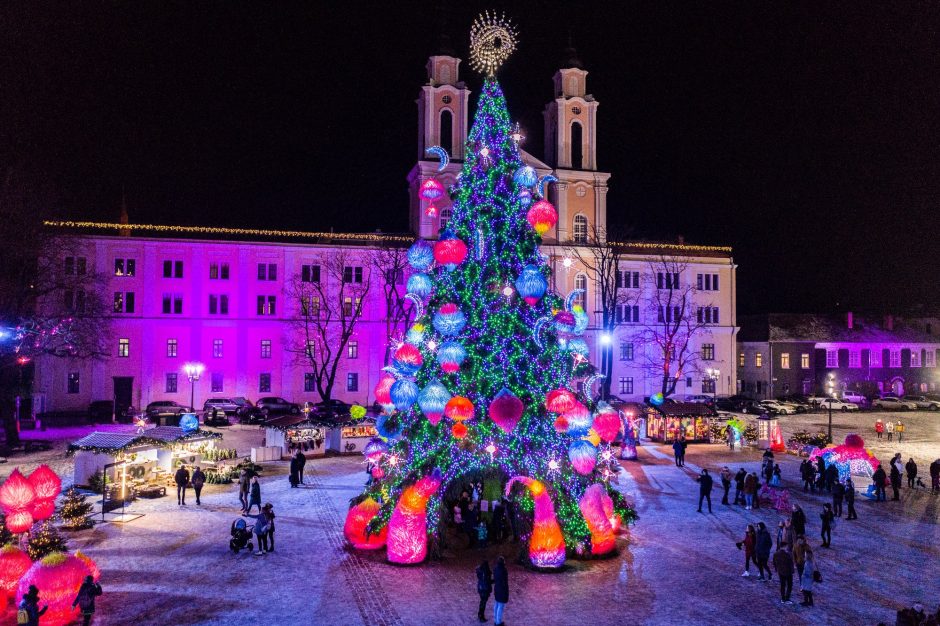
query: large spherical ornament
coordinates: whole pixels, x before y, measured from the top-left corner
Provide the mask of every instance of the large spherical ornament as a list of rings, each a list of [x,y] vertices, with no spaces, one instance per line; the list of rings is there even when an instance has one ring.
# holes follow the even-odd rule
[[[445,230],[441,237],[434,246],[434,257],[437,263],[443,266],[450,271],[465,260],[467,255],[467,245],[450,230]]]
[[[650,398],[650,403],[656,406],[661,406],[664,402],[664,395],[658,392],[651,395]]]
[[[420,391],[418,398],[418,404],[422,412],[429,421],[435,425],[439,422],[444,413],[447,403],[451,400],[452,395],[444,385],[437,380],[433,380]]]
[[[466,315],[453,303],[445,303],[439,309],[433,319],[434,328],[444,336],[454,336],[461,332],[466,324]]]
[[[409,249],[407,255],[409,264],[416,270],[420,272],[424,272],[430,268],[434,261],[433,247],[428,241],[418,239]]]
[[[589,348],[587,342],[581,338],[573,338],[568,341],[567,347],[568,351],[574,354],[579,355],[585,358],[589,358]]]
[[[468,433],[468,429],[466,425],[458,422],[453,425],[451,429],[452,431],[452,435],[457,439],[462,439],[466,437]]]
[[[394,353],[393,364],[396,369],[403,374],[409,376],[413,375],[420,369],[423,364],[423,355],[417,347],[409,343],[402,343]]]
[[[450,419],[457,422],[473,419],[475,408],[473,404],[468,398],[461,396],[455,396],[446,403],[444,414]]]
[[[51,499],[38,499],[34,500],[30,508],[30,513],[34,522],[49,519],[55,512],[55,498]]]
[[[34,520],[30,511],[21,509],[12,511],[7,513],[5,520],[6,525],[9,531],[15,534],[23,533],[27,531],[32,527]]]
[[[381,507],[373,498],[367,497],[361,502],[351,507],[348,512],[344,526],[344,537],[355,549],[374,550],[382,548],[386,542],[388,530],[387,525],[375,534],[368,534],[367,526],[378,513]]]
[[[584,436],[591,427],[593,421],[593,417],[590,410],[584,404],[576,401],[572,408],[562,414],[568,419],[569,429],[569,433],[573,436]]]
[[[34,489],[36,499],[54,499],[61,493],[61,480],[55,472],[45,464],[37,467],[30,475],[28,479]]]
[[[561,433],[566,433],[568,430],[568,422],[567,418],[563,415],[559,415],[555,420],[553,426],[556,432]]]
[[[527,208],[531,205],[533,200],[531,192],[527,189],[520,189],[517,194],[518,199],[520,203],[523,208]]]
[[[88,568],[82,560],[70,555],[55,552],[34,563],[19,582],[16,598],[20,598],[27,593],[30,585],[35,585],[40,591],[40,604],[48,607],[40,622],[44,625],[60,626],[71,623],[80,617],[80,608],[71,606],[83,581],[90,573]]]
[[[516,184],[522,187],[532,187],[537,183],[538,179],[536,171],[530,166],[525,165],[519,168],[513,173],[513,179]]]
[[[520,399],[507,388],[503,388],[494,398],[489,405],[489,416],[494,423],[506,433],[510,433],[517,425],[524,411],[524,405],[521,399]]]
[[[528,209],[527,216],[527,220],[535,231],[541,236],[557,224],[557,212],[554,206],[549,202],[545,200],[539,200]]]
[[[391,389],[396,380],[394,376],[388,373],[384,373],[379,379],[374,389],[375,400],[380,404],[385,405],[393,404],[391,397]]]
[[[433,290],[433,282],[431,278],[427,273],[419,272],[410,276],[407,282],[407,293],[413,294],[423,299],[430,295]]]
[[[578,473],[582,475],[589,475],[593,470],[596,465],[597,452],[597,448],[588,441],[580,440],[572,443],[569,448],[568,455],[573,469]]]
[[[19,581],[32,565],[32,561],[26,552],[11,544],[0,548],[0,597],[7,599],[13,599]]]
[[[412,381],[408,379],[400,379],[393,384],[390,390],[390,397],[393,404],[398,410],[403,411],[410,409],[415,402],[419,392],[417,385]]]
[[[85,564],[89,571],[89,574],[92,575],[94,581],[97,582],[100,580],[101,574],[100,568],[95,561],[86,555],[82,551],[78,550],[73,555]]]
[[[556,413],[565,413],[573,409],[578,403],[574,395],[569,389],[559,388],[549,392],[546,396],[545,405],[547,410]]]
[[[388,450],[388,444],[380,438],[373,438],[368,441],[363,449],[363,454],[365,458],[373,462],[377,462]]]
[[[596,414],[593,421],[592,427],[597,433],[601,439],[607,442],[613,442],[619,434],[620,428],[620,417],[615,411],[603,411]]]
[[[441,344],[436,355],[437,360],[444,372],[450,374],[456,373],[459,369],[466,357],[466,352],[462,344],[457,341],[448,341]]]
[[[527,304],[534,306],[544,294],[547,288],[547,282],[538,266],[530,264],[524,267],[515,283],[516,288]]]
[[[35,497],[35,490],[33,486],[21,473],[18,468],[15,468],[10,475],[0,488],[0,503],[7,512],[13,511],[27,509],[31,504]]]
[[[401,434],[402,428],[401,420],[399,414],[381,415],[376,419],[375,427],[381,437],[388,439],[395,439]]]
[[[413,345],[417,345],[424,341],[426,330],[426,325],[419,323],[414,323],[409,329],[405,337],[406,342]]]
[[[429,178],[421,184],[419,194],[424,200],[433,201],[441,197],[444,193],[444,186],[440,182],[433,178]]]
[[[572,334],[576,325],[576,320],[572,312],[562,310],[556,313],[554,317],[554,324],[557,332],[562,335]]]
[[[180,417],[179,427],[185,432],[193,432],[199,429],[199,423],[197,415],[193,413],[185,413]]]
[[[577,335],[583,334],[589,324],[589,317],[581,305],[574,305],[571,312],[574,318],[575,322],[573,333]]]

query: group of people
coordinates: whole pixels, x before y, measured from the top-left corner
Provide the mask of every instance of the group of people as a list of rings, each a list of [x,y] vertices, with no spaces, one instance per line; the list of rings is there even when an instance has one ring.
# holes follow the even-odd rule
[[[494,504],[482,499],[482,482],[476,482],[465,486],[453,509],[455,523],[468,536],[468,548],[485,547],[491,539],[495,543],[501,543],[511,531],[514,543],[519,541],[519,530],[516,513],[516,502],[510,498],[502,497]],[[492,510],[488,521],[483,514],[490,509],[492,504]]]
[[[850,476],[841,479],[836,464],[831,464],[827,466],[822,458],[818,458],[816,464],[806,458],[802,461],[799,470],[803,484],[803,491],[813,493],[826,491],[831,494],[832,502],[829,507],[835,517],[841,517],[843,513],[843,503],[847,506],[847,520],[854,520],[858,518],[855,507],[855,485]]]
[[[885,434],[887,434],[887,441],[892,441],[895,433],[898,435],[898,442],[902,442],[904,433],[906,428],[901,420],[897,420],[896,424],[891,418],[887,422],[883,422],[881,418],[878,418],[875,423],[874,428],[878,439],[882,439]]]
[[[490,569],[489,563],[486,559],[476,568],[478,594],[480,599],[478,614],[478,619],[481,623],[486,622],[485,611],[489,597],[493,593],[495,602],[494,611],[494,619],[496,626],[504,625],[503,616],[509,593],[508,582],[508,572],[503,555],[499,556],[493,570]]]
[[[891,461],[887,472],[880,463],[872,476],[874,497],[875,501],[887,501],[886,488],[890,483],[893,493],[892,501],[899,501],[903,478],[906,473],[908,489],[927,488],[922,480],[918,478],[918,466],[912,457],[904,464],[901,454],[897,452]],[[931,479],[931,490],[935,493],[940,492],[940,459],[936,459],[929,467],[929,472]]]
[[[304,469],[306,462],[306,457],[301,450],[299,450],[291,457],[290,464],[289,482],[292,488],[297,488],[299,484],[304,484]]]
[[[259,512],[262,510],[260,485],[257,474],[250,470],[243,468],[240,473],[238,482],[239,488],[239,500],[242,506],[242,514],[247,516],[254,505],[258,507]]]
[[[95,581],[93,576],[88,575],[81,584],[72,604],[73,608],[78,607],[82,616],[83,626],[88,626],[95,612],[95,599],[103,593],[101,585]],[[22,598],[17,607],[17,624],[29,626],[39,626],[39,620],[46,613],[48,606],[39,607],[40,591],[36,585],[29,585],[27,592]]]
[[[174,481],[177,487],[178,506],[186,505],[185,499],[187,487],[191,484],[194,490],[196,498],[196,504],[201,506],[201,493],[206,480],[205,474],[199,466],[195,466],[191,476],[185,465],[181,465],[178,469],[174,476]]]

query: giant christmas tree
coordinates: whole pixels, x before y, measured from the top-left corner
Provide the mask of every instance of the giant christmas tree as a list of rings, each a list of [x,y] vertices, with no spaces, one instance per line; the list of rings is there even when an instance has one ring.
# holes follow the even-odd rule
[[[408,279],[408,293],[418,310],[414,325],[393,352],[393,362],[376,387],[376,398],[386,409],[376,422],[381,438],[372,441],[363,452],[375,463],[372,482],[351,508],[344,529],[352,545],[366,550],[386,547],[389,562],[414,564],[426,558],[428,537],[441,532],[443,495],[450,484],[483,474],[499,476],[507,495],[516,483],[523,485],[522,508],[532,519],[528,556],[536,568],[560,568],[569,552],[604,554],[614,550],[616,529],[634,516],[620,495],[606,483],[615,457],[608,448],[619,432],[620,418],[610,407],[572,389],[594,374],[582,334],[589,323],[585,311],[575,304],[577,293],[562,298],[549,289],[550,270],[539,250],[540,237],[558,221],[554,207],[543,198],[547,182],[521,161],[517,141],[495,71],[515,46],[515,32],[504,20],[485,15],[476,21],[471,32],[471,64],[486,75],[460,176],[449,192],[453,201],[453,217],[436,242],[416,241],[407,254],[415,273]],[[430,202],[445,192],[442,185],[432,178],[421,187],[422,197]]]

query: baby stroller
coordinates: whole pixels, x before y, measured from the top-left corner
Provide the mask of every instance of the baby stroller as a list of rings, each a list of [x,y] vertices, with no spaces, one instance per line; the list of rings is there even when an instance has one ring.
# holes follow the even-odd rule
[[[253,549],[253,544],[251,541],[253,526],[247,525],[244,519],[240,518],[232,522],[231,531],[230,549],[236,554],[242,549],[246,548],[250,553]]]

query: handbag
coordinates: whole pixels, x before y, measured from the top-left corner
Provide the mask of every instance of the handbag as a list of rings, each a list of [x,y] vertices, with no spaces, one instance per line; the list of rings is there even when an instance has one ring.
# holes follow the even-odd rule
[[[813,577],[813,581],[816,583],[822,583],[823,581],[820,571],[817,569],[818,570],[814,570],[812,577]]]

